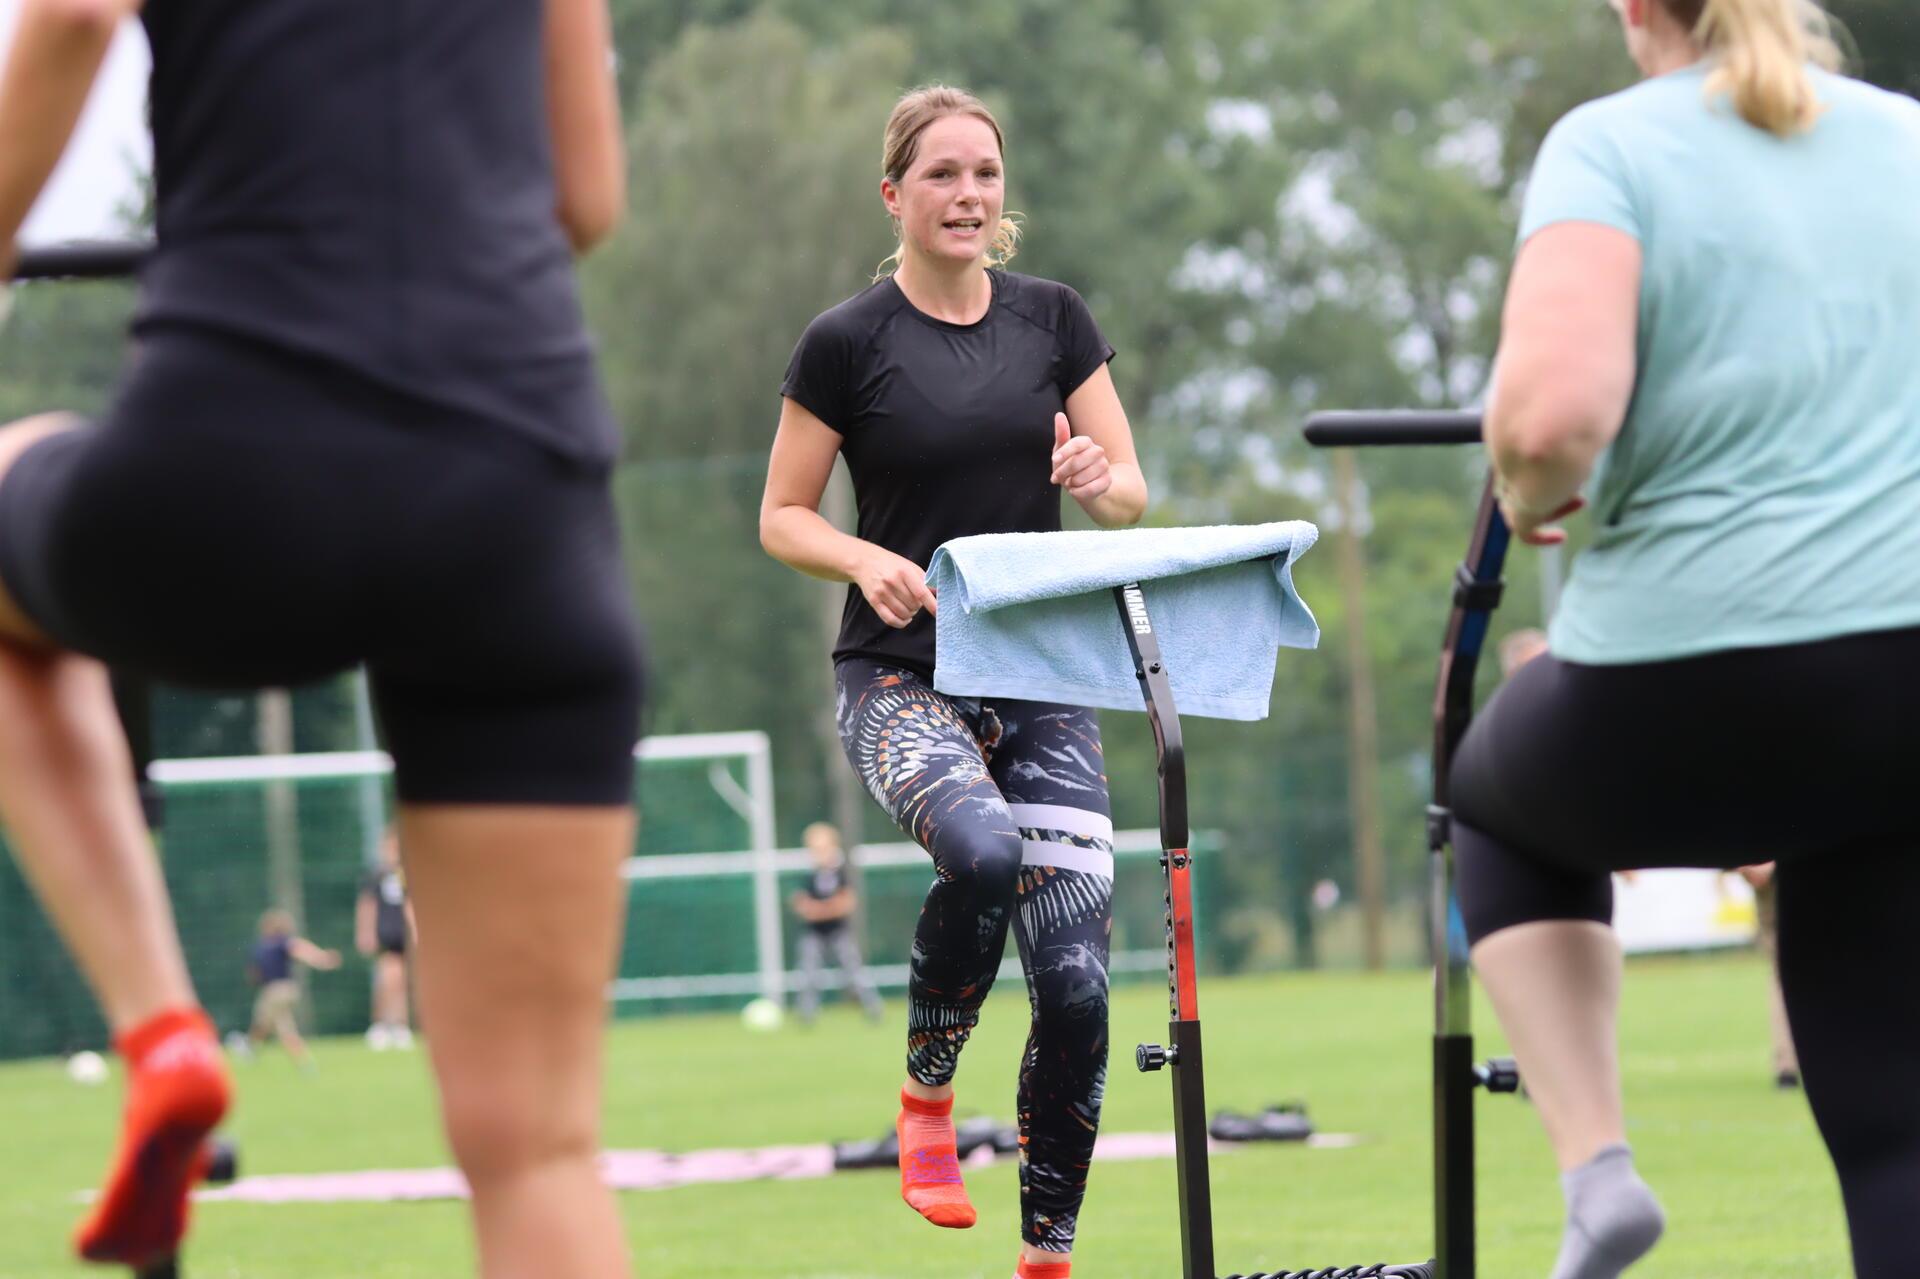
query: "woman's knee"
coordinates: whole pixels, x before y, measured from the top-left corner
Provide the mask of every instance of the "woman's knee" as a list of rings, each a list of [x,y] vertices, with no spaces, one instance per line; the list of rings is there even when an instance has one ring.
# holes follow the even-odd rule
[[[1016,893],[1022,861],[1023,845],[1017,832],[975,827],[967,830],[946,832],[937,841],[937,861],[944,880],[964,886],[977,901],[1010,906]]]
[[[597,1108],[574,1099],[550,1094],[534,1082],[480,1066],[465,1079],[442,1076],[444,1123],[455,1158],[468,1179],[476,1183],[509,1179],[557,1162],[594,1158],[598,1148]]]
[[[1090,943],[1077,942],[1046,948],[1032,957],[1032,1013],[1035,1032],[1044,1037],[1060,1034],[1098,1039],[1103,1046],[1108,1013],[1109,977],[1105,954]]]

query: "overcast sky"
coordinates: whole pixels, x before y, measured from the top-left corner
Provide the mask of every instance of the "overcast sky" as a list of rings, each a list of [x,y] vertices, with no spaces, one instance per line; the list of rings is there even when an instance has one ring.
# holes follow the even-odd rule
[[[20,239],[26,243],[109,235],[119,229],[114,216],[122,204],[131,203],[136,189],[132,174],[145,167],[150,151],[144,116],[149,52],[137,22],[130,20],[115,42],[74,139],[62,163],[27,220]],[[10,46],[20,0],[0,0],[0,45]]]

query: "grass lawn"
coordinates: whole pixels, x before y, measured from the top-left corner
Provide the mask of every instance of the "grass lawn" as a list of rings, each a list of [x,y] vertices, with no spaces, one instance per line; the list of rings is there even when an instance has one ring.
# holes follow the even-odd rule
[[[1354,1149],[1254,1148],[1214,1162],[1216,1230],[1222,1271],[1424,1259],[1431,1253],[1428,1093],[1430,982],[1425,973],[1296,975],[1203,982],[1210,1105],[1240,1109],[1304,1098],[1321,1130],[1365,1135]],[[1630,1130],[1641,1168],[1669,1210],[1669,1235],[1633,1279],[1834,1279],[1848,1272],[1838,1193],[1802,1098],[1773,1091],[1767,1062],[1764,969],[1755,957],[1642,961],[1629,967],[1623,1034]],[[833,1009],[816,1029],[750,1033],[732,1016],[619,1023],[611,1039],[608,1145],[679,1150],[876,1137],[890,1125],[900,1070],[901,1005],[880,1028]],[[621,1196],[639,1276],[714,1279],[1007,1279],[1018,1247],[1015,1170],[1004,1164],[968,1174],[982,1223],[970,1232],[935,1232],[900,1203],[891,1173],[844,1174],[821,1180],[692,1187]],[[319,1073],[303,1077],[279,1054],[237,1067],[242,1102],[231,1126],[248,1172],[314,1172],[444,1165],[423,1054],[371,1054],[357,1039],[318,1043]],[[472,1272],[462,1206],[439,1203],[319,1206],[205,1205],[184,1268],[189,1279],[447,1279]],[[0,1168],[0,1279],[72,1279],[89,1271],[66,1259],[65,1238],[108,1154],[119,1087],[80,1088],[51,1060],[0,1067],[0,1101],[10,1156]],[[1560,1199],[1547,1145],[1525,1101],[1493,1096],[1479,1103],[1481,1275],[1487,1279],[1537,1279],[1547,1273],[1557,1244]],[[1095,1166],[1076,1259],[1077,1279],[1175,1279],[1179,1271],[1173,1163],[1155,1161]],[[1118,995],[1105,1125],[1111,1131],[1164,1131],[1171,1126],[1167,1076],[1135,1073],[1132,1044],[1165,1038],[1165,992],[1143,984]],[[1025,995],[1009,984],[993,995],[959,1077],[960,1109],[1011,1119]],[[1476,1012],[1483,1056],[1503,1050],[1484,1005]]]

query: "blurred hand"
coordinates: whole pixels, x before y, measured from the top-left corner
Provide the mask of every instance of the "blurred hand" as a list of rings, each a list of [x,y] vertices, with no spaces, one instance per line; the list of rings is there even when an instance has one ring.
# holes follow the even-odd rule
[[[1739,868],[1738,872],[1756,891],[1765,889],[1773,878],[1776,863],[1768,862],[1760,864]]]
[[[1051,482],[1060,485],[1083,505],[1104,495],[1111,486],[1111,470],[1106,452],[1102,446],[1087,436],[1073,437],[1066,413],[1056,413],[1054,421],[1054,447],[1051,457],[1052,471]]]
[[[1585,508],[1587,504],[1584,497],[1576,496],[1551,511],[1542,513],[1528,511],[1518,506],[1509,492],[1502,486],[1497,491],[1500,510],[1516,539],[1533,546],[1551,546],[1565,543],[1567,536],[1565,530],[1555,526],[1557,522]]]
[[[854,580],[877,615],[889,626],[897,629],[907,627],[923,607],[931,615],[937,615],[937,600],[934,590],[926,583],[924,570],[910,560],[870,543],[868,552],[855,572]]]

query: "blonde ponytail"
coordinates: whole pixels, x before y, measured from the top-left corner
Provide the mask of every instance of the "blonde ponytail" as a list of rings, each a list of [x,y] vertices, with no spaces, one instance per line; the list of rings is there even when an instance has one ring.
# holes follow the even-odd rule
[[[964,89],[933,83],[907,92],[896,104],[884,131],[882,173],[895,184],[901,182],[916,156],[920,137],[930,125],[943,118],[960,114],[980,120],[990,128],[1004,153],[1004,136],[996,118],[980,99]],[[1017,254],[1021,232],[1017,212],[1000,218],[986,258],[988,267],[1004,267]],[[877,281],[898,268],[906,252],[903,238],[892,254],[882,261],[873,278]]]
[[[1021,234],[1021,227],[1018,219],[1020,215],[1016,213],[1004,216],[1000,219],[987,256],[988,266],[1003,267],[1017,255]]]
[[[1809,0],[1695,0],[1676,9],[1698,7],[1694,38],[1718,64],[1708,81],[1708,93],[1727,93],[1742,119],[1783,139],[1812,129],[1823,112],[1812,77],[1808,73],[1809,63],[1834,71],[1842,62],[1825,14]],[[1696,16],[1681,12],[1683,21]]]

